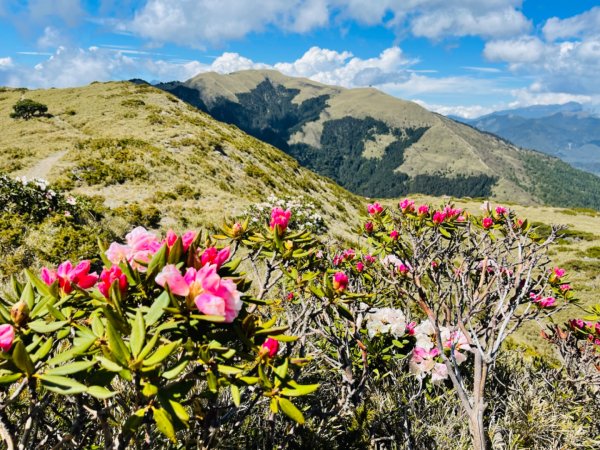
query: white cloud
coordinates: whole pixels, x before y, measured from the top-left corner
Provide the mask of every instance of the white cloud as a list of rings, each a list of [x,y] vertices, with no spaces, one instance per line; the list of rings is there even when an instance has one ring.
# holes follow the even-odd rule
[[[349,87],[375,85],[405,81],[410,75],[406,68],[417,61],[405,58],[399,47],[392,47],[385,50],[377,57],[365,59],[354,57],[349,51],[338,52],[313,46],[299,59],[291,63],[275,63],[274,68],[288,75],[307,77],[319,82]]]
[[[2,57],[4,58],[0,58],[0,71],[7,70],[13,67],[13,62],[11,58],[9,57]]]
[[[561,92],[540,92],[542,86],[535,82],[533,85],[527,88],[514,90],[510,93],[516,98],[513,102],[509,103],[509,107],[512,108],[534,105],[545,105],[562,104],[570,102],[576,102],[585,104],[590,103],[596,103],[600,100],[600,96],[581,95],[577,95]]]
[[[512,64],[527,63],[532,63],[544,58],[545,45],[539,38],[529,36],[519,38],[510,40],[499,40],[486,43],[484,50],[484,56],[491,61],[505,61]]]
[[[170,42],[185,46],[201,48],[207,45],[239,39],[251,33],[263,31],[272,26],[287,32],[305,33],[317,28],[328,26],[332,22],[339,24],[352,20],[367,25],[383,24],[400,32],[409,31],[415,35],[435,39],[447,37],[472,35],[497,38],[524,34],[531,28],[531,24],[519,9],[523,0],[380,0],[376,1],[360,0],[263,0],[260,5],[244,0],[149,0],[130,19],[117,22],[117,27],[120,31],[129,32],[159,44]]]
[[[548,41],[554,41],[558,39],[581,37],[590,34],[597,34],[600,30],[600,7],[595,7],[583,13],[566,19],[554,17],[548,20],[543,28],[543,34]]]
[[[468,119],[475,118],[488,114],[501,108],[499,106],[493,107],[486,107],[479,105],[448,105],[430,104],[416,98],[415,102],[428,110],[433,111],[446,116],[451,115],[466,118]]]
[[[37,39],[37,45],[41,48],[55,48],[59,46],[64,40],[59,31],[55,28],[51,26],[44,27],[44,34]]]

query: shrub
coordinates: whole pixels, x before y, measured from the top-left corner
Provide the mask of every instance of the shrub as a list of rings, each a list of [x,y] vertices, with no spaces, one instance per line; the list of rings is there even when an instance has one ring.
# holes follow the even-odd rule
[[[12,118],[21,118],[27,120],[36,117],[42,117],[47,116],[48,107],[41,103],[34,101],[30,99],[20,99],[13,107],[13,113],[9,116]]]

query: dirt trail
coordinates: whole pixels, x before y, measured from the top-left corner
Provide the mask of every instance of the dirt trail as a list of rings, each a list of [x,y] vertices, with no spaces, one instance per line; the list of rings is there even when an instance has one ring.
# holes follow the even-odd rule
[[[48,176],[51,170],[60,160],[67,152],[67,150],[63,150],[55,153],[39,161],[38,163],[24,171],[23,175],[29,179],[38,178],[47,179]]]

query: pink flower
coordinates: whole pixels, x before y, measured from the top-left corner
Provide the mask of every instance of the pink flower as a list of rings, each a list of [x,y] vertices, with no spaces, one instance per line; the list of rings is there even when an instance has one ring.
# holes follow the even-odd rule
[[[456,209],[452,208],[450,205],[446,205],[443,211],[447,219],[451,219],[455,218],[461,214],[462,213],[462,209]]]
[[[269,356],[269,358],[273,358],[276,355],[279,348],[279,344],[278,341],[272,338],[267,338],[261,347],[261,353],[265,354]]]
[[[404,276],[405,275],[409,272],[409,267],[402,263],[397,266],[397,268],[398,272],[402,275]]]
[[[369,254],[365,255],[364,254],[363,258],[368,265],[372,264],[376,262],[376,258],[373,256]]]
[[[441,224],[446,218],[446,214],[440,211],[436,211],[434,214],[432,219],[434,224]]]
[[[215,247],[209,247],[202,253],[201,258],[201,266],[205,266],[207,264],[215,264],[218,270],[229,258],[230,256],[230,247],[226,247],[218,251]]]
[[[428,214],[429,212],[429,206],[427,205],[420,205],[418,208],[418,215],[420,216],[424,216]]]
[[[156,283],[163,287],[167,285],[173,294],[181,296],[187,296],[190,291],[189,284],[179,270],[174,264],[167,264],[155,278]]]
[[[141,272],[145,272],[147,263],[151,260],[152,256],[161,248],[162,244],[153,233],[148,232],[144,227],[137,227],[126,235],[126,244],[112,243],[106,253],[107,258],[115,265],[126,261],[130,263],[132,267]]]
[[[533,302],[542,308],[546,308],[555,306],[556,300],[554,297],[541,297],[541,295],[537,295],[531,292],[530,297],[531,297]]]
[[[457,222],[461,222],[461,223],[466,221],[466,217],[462,215],[459,215],[456,219]]]
[[[187,297],[194,302],[199,311],[205,314],[225,317],[225,322],[230,323],[236,318],[243,305],[240,294],[235,283],[231,280],[221,278],[217,272],[217,266],[213,264],[207,264],[200,269],[188,268],[183,277],[175,265],[169,264],[158,274],[155,280],[160,286],[168,285],[172,293],[182,296]]]
[[[484,229],[488,229],[492,226],[494,222],[492,218],[490,217],[484,217],[482,221],[482,225]]]
[[[190,230],[186,232],[182,235],[182,243],[184,251],[187,251],[190,246],[195,239],[197,234],[195,231]],[[167,233],[164,242],[166,242],[170,250],[173,246],[178,238],[177,234],[173,230],[169,229]]]
[[[291,217],[291,209],[284,210],[282,208],[276,207],[272,209],[271,216],[270,227],[272,230],[276,230],[278,234],[283,234],[287,228]]]
[[[356,265],[356,269],[359,273],[364,271],[365,266],[362,262],[358,262]]]
[[[560,289],[561,293],[565,293],[570,290],[571,290],[571,288],[570,284],[562,284],[559,287],[559,291]]]
[[[0,349],[4,352],[8,352],[11,348],[15,337],[14,330],[13,326],[9,324],[2,324],[0,327]]]
[[[75,285],[82,289],[88,289],[95,285],[98,279],[98,275],[95,273],[89,273],[90,267],[90,261],[85,260],[78,263],[74,268],[69,260],[60,264],[56,271],[51,270],[44,267],[41,272],[41,279],[48,285],[52,285],[57,279],[58,281],[60,290],[66,294],[72,293],[73,285]]]
[[[229,279],[222,279],[217,272],[216,265],[207,265],[198,270],[192,268],[188,268],[185,275],[185,279],[190,287],[190,294],[194,296],[194,302],[199,311],[205,314],[221,316],[225,317],[225,322],[230,323],[237,317],[243,305],[240,294],[235,283]],[[195,295],[197,291],[199,294]]]
[[[347,287],[349,281],[348,277],[345,273],[340,271],[335,273],[333,279],[333,289],[339,292],[343,292]]]
[[[104,268],[100,276],[100,281],[97,287],[104,297],[109,298],[109,293],[110,287],[116,279],[118,282],[119,290],[123,296],[127,291],[128,282],[126,277],[118,266],[113,266],[109,269]]]
[[[410,213],[414,211],[414,206],[415,202],[414,201],[407,198],[406,198],[399,203],[399,208],[401,209],[402,213]]]
[[[355,258],[356,254],[355,250],[351,248],[349,249],[347,249],[342,252],[342,258],[344,261],[347,260],[352,260]]]
[[[373,222],[369,221],[367,221],[364,225],[365,232],[369,234],[373,232],[374,226]]]
[[[295,296],[294,293],[295,292],[289,292],[287,296],[287,300],[289,301],[293,300]]]
[[[396,230],[392,230],[390,233],[390,238],[395,241],[397,240],[399,236],[399,232]]]
[[[415,329],[417,325],[417,323],[413,321],[413,322],[408,323],[406,326],[406,330],[408,334],[408,335],[413,336],[415,335]]]
[[[381,204],[377,202],[373,204],[368,204],[367,209],[368,213],[371,215],[375,215],[381,213],[383,210],[383,208]]]
[[[502,216],[506,214],[508,211],[506,207],[502,206],[497,206],[495,210],[495,211],[498,216]]]
[[[556,277],[554,278],[559,279],[565,276],[566,272],[566,270],[558,267],[556,267],[552,269],[552,274]]]

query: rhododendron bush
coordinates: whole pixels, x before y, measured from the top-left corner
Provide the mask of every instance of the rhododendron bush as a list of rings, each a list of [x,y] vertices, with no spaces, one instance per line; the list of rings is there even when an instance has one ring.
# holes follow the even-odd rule
[[[102,243],[99,260],[67,261],[14,280],[0,310],[0,432],[7,448],[151,448],[322,447],[425,448],[437,413],[444,410],[458,421],[455,439],[479,449],[492,446],[491,428],[510,407],[493,393],[498,391],[493,378],[502,376],[504,341],[526,321],[545,318],[576,301],[567,272],[551,263],[546,250],[556,238],[557,228],[542,240],[533,233],[531,225],[506,207],[485,205],[481,214],[473,215],[447,204],[439,208],[405,199],[391,210],[378,203],[369,204],[356,230],[357,242],[332,246],[294,213],[295,203],[272,203],[256,222],[246,215],[215,234],[190,231],[179,235],[170,230],[164,237],[140,227],[131,230],[122,242]],[[578,348],[596,346],[600,327],[591,320],[571,321],[569,330]],[[565,328],[554,329],[563,337]]]

